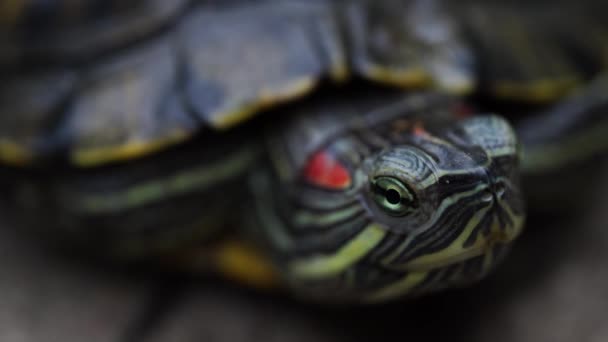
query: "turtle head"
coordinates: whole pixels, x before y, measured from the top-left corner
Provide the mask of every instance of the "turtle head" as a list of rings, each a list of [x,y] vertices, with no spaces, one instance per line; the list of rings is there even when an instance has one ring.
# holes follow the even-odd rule
[[[394,120],[376,127],[366,127],[337,136],[310,155],[298,179],[273,191],[261,192],[267,196],[274,194],[285,195],[275,202],[277,218],[265,220],[265,225],[285,276],[298,291],[316,297],[362,301],[379,301],[405,295],[429,292],[474,282],[492,270],[504,255],[522,228],[524,212],[519,186],[517,139],[509,123],[497,116],[479,116],[462,119],[433,120],[421,116],[416,120],[406,115],[406,119]],[[271,217],[269,210],[264,217]]]
[[[390,147],[366,159],[362,164],[362,171],[368,177],[367,186],[362,188],[362,197],[369,215],[386,233],[383,239],[371,249],[368,260],[380,269],[397,277],[395,281],[386,284],[375,296],[379,299],[408,292],[425,292],[465,284],[478,280],[490,271],[504,255],[521,230],[523,222],[523,209],[518,178],[518,153],[516,137],[509,124],[502,118],[495,116],[481,116],[460,121],[447,126],[425,129],[420,126],[409,132],[406,143]]]

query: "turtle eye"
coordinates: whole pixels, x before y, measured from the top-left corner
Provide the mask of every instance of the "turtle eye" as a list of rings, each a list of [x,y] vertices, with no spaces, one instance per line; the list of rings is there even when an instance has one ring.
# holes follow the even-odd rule
[[[392,216],[404,216],[412,212],[416,207],[416,199],[412,191],[398,179],[391,177],[384,176],[375,178],[372,182],[372,190],[374,199],[378,205],[386,211]]]

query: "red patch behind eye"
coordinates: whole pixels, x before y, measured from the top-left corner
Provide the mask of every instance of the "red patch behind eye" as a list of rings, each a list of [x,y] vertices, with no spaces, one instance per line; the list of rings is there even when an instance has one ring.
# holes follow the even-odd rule
[[[351,184],[351,176],[347,169],[337,160],[327,152],[322,150],[313,155],[308,162],[304,171],[304,177],[311,184],[330,189],[343,189],[348,188]]]

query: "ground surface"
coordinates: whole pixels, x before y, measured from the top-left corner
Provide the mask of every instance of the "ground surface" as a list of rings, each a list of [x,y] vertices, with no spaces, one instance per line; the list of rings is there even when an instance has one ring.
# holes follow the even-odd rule
[[[415,301],[371,308],[323,309],[298,303],[275,295],[248,292],[216,281],[163,279],[113,272],[80,264],[67,263],[33,246],[5,224],[0,231],[0,341],[16,342],[125,341],[349,341],[383,340],[397,334],[412,340],[416,338],[431,340],[448,337],[452,341],[552,341],[608,341],[608,173],[594,195],[599,200],[585,199],[593,204],[583,213],[567,218],[551,218],[545,215],[534,218],[528,231],[504,266],[494,275],[474,288],[455,291]]]

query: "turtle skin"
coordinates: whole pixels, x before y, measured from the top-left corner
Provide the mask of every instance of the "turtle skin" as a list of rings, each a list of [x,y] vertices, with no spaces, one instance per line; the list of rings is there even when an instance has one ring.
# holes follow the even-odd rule
[[[345,131],[350,121],[407,97],[400,110],[441,117],[459,117],[495,111],[511,119],[524,150],[522,172],[543,176],[557,169],[594,159],[607,148],[606,98],[608,79],[603,75],[608,61],[608,29],[601,11],[605,6],[601,1],[511,4],[476,1],[454,3],[435,1],[228,1],[85,1],[81,2],[21,0],[0,7],[1,48],[0,71],[5,77],[0,89],[0,158],[3,187],[2,201],[19,222],[46,238],[85,251],[135,259],[197,247],[238,225],[254,211],[249,186],[252,170],[269,169],[282,181],[295,182],[327,138]],[[264,233],[255,230],[253,240]]]

